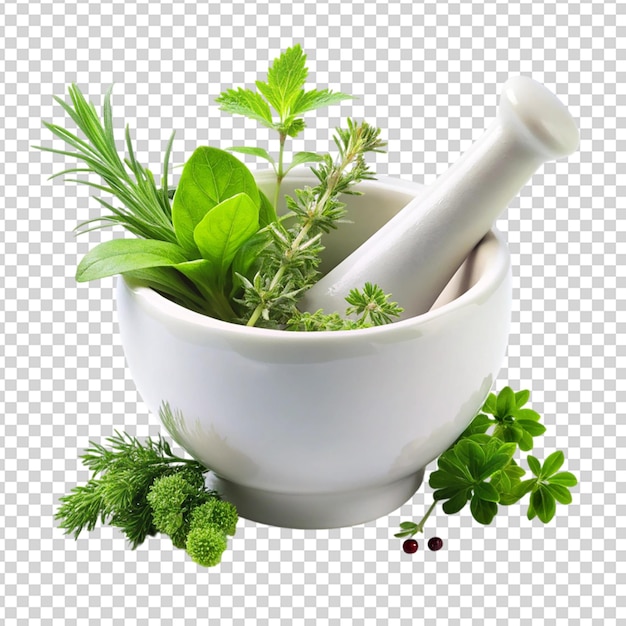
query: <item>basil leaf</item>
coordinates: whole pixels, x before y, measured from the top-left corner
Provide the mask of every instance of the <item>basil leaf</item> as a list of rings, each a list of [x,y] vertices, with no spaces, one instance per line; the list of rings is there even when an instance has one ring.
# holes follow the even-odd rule
[[[227,271],[233,261],[238,250],[248,239],[257,232],[259,225],[259,207],[246,193],[240,193],[220,203],[209,212],[196,227],[194,231],[194,240],[203,258],[209,261],[212,265],[218,284],[224,284]]]
[[[240,193],[246,193],[256,206],[260,206],[260,197],[256,183],[250,171],[242,162],[229,152],[215,148],[202,146],[196,149],[186,164],[176,189],[172,209],[172,219],[177,239],[190,257],[198,258],[200,254],[194,238],[195,228],[214,207],[223,201]]]
[[[137,270],[155,267],[173,266],[188,259],[178,244],[156,240],[140,239],[115,239],[100,244],[87,253],[78,266],[76,276],[77,282],[85,282]]]

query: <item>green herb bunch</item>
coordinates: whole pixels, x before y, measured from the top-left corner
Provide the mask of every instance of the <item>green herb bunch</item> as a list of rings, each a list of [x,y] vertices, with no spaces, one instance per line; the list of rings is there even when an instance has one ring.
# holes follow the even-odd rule
[[[160,532],[168,535],[176,547],[185,549],[194,561],[206,567],[218,564],[227,545],[227,536],[235,534],[238,517],[235,506],[222,499],[217,492],[206,488],[204,475],[208,470],[197,461],[180,458],[172,453],[170,446],[162,437],[142,443],[125,433],[108,438],[109,447],[92,442],[82,457],[83,464],[93,472],[92,478],[84,485],[75,487],[69,495],[62,497],[56,515],[62,529],[77,538],[84,529],[92,531],[98,522],[119,528],[134,550],[148,538]]]
[[[481,524],[490,524],[499,511],[499,505],[510,506],[528,496],[527,518],[531,520],[536,517],[544,523],[551,522],[556,512],[556,503],[569,504],[573,500],[569,489],[578,483],[573,473],[559,471],[564,462],[564,454],[560,450],[550,454],[542,464],[535,456],[527,455],[526,462],[534,477],[522,480],[527,471],[512,458],[519,449],[525,451],[532,450],[534,438],[543,434],[546,429],[539,421],[540,415],[526,406],[531,393],[526,390],[515,393],[510,387],[506,387],[497,395],[490,393],[480,412],[453,445],[437,459],[437,470],[431,473],[428,484],[434,489],[434,501],[421,522],[402,522],[396,537],[409,537],[424,530],[424,525],[438,502],[443,502],[442,508],[447,515],[459,512],[469,503],[472,516]]]
[[[303,88],[307,77],[306,58],[298,44],[282,53],[269,68],[266,82],[256,81],[258,92],[242,88],[226,90],[217,100],[223,110],[252,118],[277,132],[280,147],[276,161],[261,147],[235,147],[229,152],[212,146],[199,146],[189,158],[175,187],[168,183],[169,165],[174,135],[169,137],[159,185],[151,171],[138,163],[127,125],[125,133],[126,158],[119,154],[115,139],[110,89],[104,97],[102,120],[75,84],[69,88],[70,104],[55,98],[84,137],[49,122],[45,126],[72,149],[39,148],[78,159],[85,167],[69,168],[53,176],[82,174],[69,180],[90,186],[122,203],[121,208],[99,197],[95,198],[110,213],[79,225],[79,232],[120,224],[136,238],[118,238],[98,244],[81,260],[75,276],[80,283],[119,274],[152,288],[184,307],[228,322],[312,331],[314,323],[288,323],[299,315],[295,305],[301,294],[317,280],[322,234],[336,227],[345,213],[340,194],[358,193],[353,186],[374,176],[365,161],[365,154],[384,150],[379,129],[348,119],[346,128],[337,129],[335,140],[339,156],[298,151],[288,167],[284,162],[286,137],[296,137],[305,127],[303,114],[351,97],[339,92]],[[294,197],[286,197],[288,214],[277,216],[280,184],[292,167],[314,161],[318,185],[295,191]],[[231,151],[260,156],[270,161],[277,177],[273,202],[259,189],[249,169]],[[332,328],[336,323],[317,324],[317,329]],[[369,316],[372,323],[384,318]]]

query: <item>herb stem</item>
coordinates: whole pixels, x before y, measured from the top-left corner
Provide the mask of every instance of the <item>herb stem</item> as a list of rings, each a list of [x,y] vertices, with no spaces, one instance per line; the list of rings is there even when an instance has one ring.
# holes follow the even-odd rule
[[[424,527],[426,522],[433,511],[435,509],[437,502],[438,501],[434,500],[424,516],[417,526],[417,532],[424,532]]]
[[[277,209],[280,195],[280,187],[285,175],[284,172],[284,148],[287,136],[284,132],[280,132],[279,139],[279,146],[278,168],[276,173],[277,177],[276,187],[274,197],[274,208]]]

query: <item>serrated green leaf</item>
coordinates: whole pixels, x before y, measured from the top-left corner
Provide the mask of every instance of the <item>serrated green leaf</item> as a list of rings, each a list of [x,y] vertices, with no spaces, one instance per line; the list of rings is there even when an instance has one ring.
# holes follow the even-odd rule
[[[497,417],[504,418],[515,413],[516,408],[515,395],[511,388],[508,386],[501,390],[497,397],[496,405],[497,411]]]
[[[347,99],[351,99],[354,97],[340,92],[333,92],[328,89],[320,90],[313,89],[308,91],[301,91],[292,105],[291,111],[291,115],[300,115],[306,112],[335,104]]]
[[[538,518],[544,523],[548,523],[554,516],[556,512],[556,501],[554,497],[546,488],[542,486],[534,492],[531,497],[532,506]]]
[[[175,193],[172,209],[172,218],[177,238],[190,258],[197,258],[201,256],[194,238],[195,228],[214,207],[229,198],[241,193],[248,195],[256,205],[260,206],[260,198],[257,186],[252,174],[242,162],[229,152],[208,146],[202,146],[196,149],[185,165]]]
[[[530,390],[522,390],[515,393],[515,403],[518,409],[527,403],[530,397]]]
[[[490,524],[497,513],[498,509],[497,503],[485,500],[482,499],[475,494],[470,503],[470,510],[475,520],[482,524],[486,525]]]
[[[267,103],[259,93],[241,87],[236,89],[229,89],[216,98],[216,103],[220,104],[220,109],[230,113],[242,115],[260,122],[265,126],[273,129],[274,126],[270,109]]]
[[[548,480],[549,483],[555,485],[561,485],[567,487],[572,487],[578,485],[578,480],[572,473],[568,472],[560,472],[549,477]]]
[[[227,151],[255,156],[262,158],[270,162],[275,167],[275,160],[271,156],[265,149],[258,147],[235,146],[227,148]]]
[[[527,462],[529,467],[535,476],[540,477],[541,473],[541,464],[537,458],[532,455],[527,455]]]
[[[259,207],[246,193],[240,193],[223,201],[210,210],[196,227],[194,231],[194,240],[203,258],[211,262],[219,282],[224,280],[227,272],[239,248],[253,235],[257,232],[259,225]]]
[[[499,494],[496,488],[491,484],[487,482],[481,482],[474,486],[474,496],[486,501],[493,502],[498,502],[500,498]]]
[[[306,66],[306,57],[298,43],[284,51],[272,64],[268,71],[267,82],[257,81],[256,86],[270,104],[278,113],[282,121],[291,114],[291,107],[299,96],[307,77],[308,73]]]
[[[542,471],[542,477],[547,478],[554,474],[560,469],[563,464],[565,459],[563,451],[555,451],[546,458],[543,464]]]
[[[278,131],[288,136],[292,137],[296,137],[307,126],[302,118],[289,118],[286,122],[277,127]]]
[[[178,244],[161,241],[144,239],[115,239],[101,243],[87,253],[78,266],[76,276],[77,282],[84,282],[103,278],[132,271],[155,267],[173,266],[188,259]]]
[[[564,486],[556,484],[549,483],[544,485],[548,492],[560,503],[566,505],[572,503],[572,496],[569,490]]]

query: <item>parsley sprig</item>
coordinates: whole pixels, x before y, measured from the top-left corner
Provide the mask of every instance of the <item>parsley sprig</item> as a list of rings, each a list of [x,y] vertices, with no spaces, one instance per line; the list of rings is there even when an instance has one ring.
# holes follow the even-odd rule
[[[559,471],[565,460],[564,452],[557,451],[549,455],[543,464],[533,455],[527,455],[526,462],[534,477],[521,481],[526,472],[513,458],[518,448],[524,452],[533,448],[533,438],[545,433],[545,427],[539,423],[540,415],[525,406],[530,396],[530,391],[515,392],[506,386],[498,395],[490,394],[480,412],[453,445],[437,459],[437,469],[430,475],[429,484],[434,490],[434,501],[423,519],[418,523],[410,521],[402,522],[396,537],[409,537],[424,530],[425,523],[439,501],[448,515],[460,512],[469,502],[471,514],[477,522],[486,525],[491,523],[499,511],[499,505],[513,505],[528,495],[527,519],[539,518],[545,524],[555,517],[557,503],[568,504],[573,500],[569,488],[577,486],[577,479],[571,472]]]

